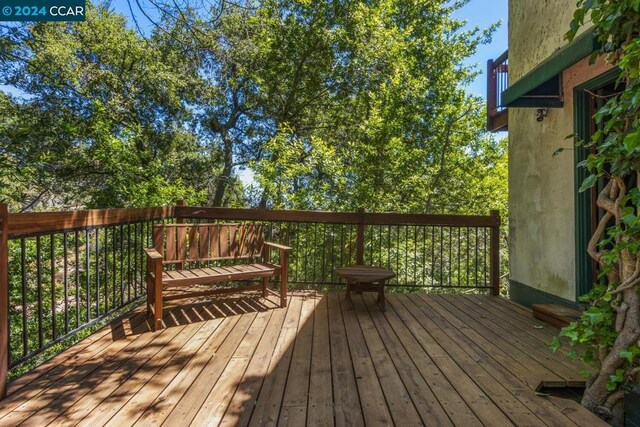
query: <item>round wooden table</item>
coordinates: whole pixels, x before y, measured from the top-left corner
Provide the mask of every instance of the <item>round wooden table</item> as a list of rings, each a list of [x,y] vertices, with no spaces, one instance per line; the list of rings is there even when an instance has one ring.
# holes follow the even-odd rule
[[[386,280],[395,277],[395,273],[391,270],[375,266],[357,265],[355,266],[341,267],[336,269],[336,274],[347,282],[347,287],[345,299],[348,303],[351,310],[353,308],[353,304],[350,293],[353,291],[360,293],[364,291],[378,292],[378,297],[377,301],[382,311],[386,310],[385,309],[384,285]]]

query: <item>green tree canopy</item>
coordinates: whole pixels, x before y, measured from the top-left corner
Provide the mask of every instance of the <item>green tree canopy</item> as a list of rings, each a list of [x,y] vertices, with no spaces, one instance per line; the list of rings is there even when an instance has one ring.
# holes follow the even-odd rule
[[[15,86],[27,96],[2,98],[3,167],[15,176],[11,197],[25,205],[37,195],[52,195],[89,206],[123,206],[163,203],[179,197],[213,205],[237,205],[246,203],[263,207],[390,210],[409,212],[476,212],[505,206],[506,147],[484,132],[482,100],[469,95],[464,86],[476,76],[477,70],[463,64],[481,43],[489,42],[493,28],[465,30],[465,23],[451,17],[466,1],[450,3],[441,0],[350,2],[320,2],[304,0],[220,2],[206,12],[189,3],[153,3],[156,10],[148,30],[136,31],[133,24],[104,5],[92,6],[86,23],[45,23],[5,28],[0,49],[3,82]],[[246,167],[255,173],[255,185],[243,191],[237,174]]]

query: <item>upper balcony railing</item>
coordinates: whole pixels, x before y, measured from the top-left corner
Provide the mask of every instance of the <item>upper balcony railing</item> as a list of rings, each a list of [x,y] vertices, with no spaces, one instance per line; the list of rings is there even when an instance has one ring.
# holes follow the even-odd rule
[[[393,269],[398,276],[389,284],[400,288],[428,288],[499,293],[499,233],[500,219],[497,212],[482,216],[268,210],[190,207],[180,204],[171,207],[9,214],[6,205],[0,205],[0,385],[0,393],[5,396],[8,370],[33,359],[52,346],[61,351],[78,334],[109,316],[141,303],[145,290],[143,277],[147,265],[142,248],[151,246],[152,224],[164,222],[243,222],[264,224],[266,237],[291,246],[289,280],[291,287],[330,286],[341,284],[334,271],[339,265],[374,264]]]
[[[495,60],[489,60],[487,66],[487,130],[492,131],[507,130],[508,122],[508,109],[502,105],[502,92],[508,88],[508,51],[506,51]]]

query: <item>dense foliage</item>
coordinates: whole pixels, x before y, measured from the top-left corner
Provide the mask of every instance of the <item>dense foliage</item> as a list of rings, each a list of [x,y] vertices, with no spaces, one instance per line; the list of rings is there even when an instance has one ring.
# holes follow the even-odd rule
[[[506,142],[483,132],[483,100],[469,95],[464,86],[477,76],[476,68],[463,65],[481,43],[489,41],[493,28],[469,30],[451,15],[466,3],[435,0],[344,2],[289,0],[214,2],[211,11],[198,8],[199,2],[154,1],[126,17],[113,11],[107,3],[89,5],[86,23],[40,23],[0,26],[0,105],[0,202],[8,201],[12,210],[124,207],[170,204],[181,198],[192,204],[286,208],[482,214],[498,208],[506,219],[507,181]],[[11,361],[27,358],[66,334],[127,304],[142,292],[142,244],[149,245],[149,226],[131,224],[10,241],[10,295]],[[367,227],[365,260],[394,267],[401,283],[428,286],[485,286],[488,279],[488,230],[448,227]],[[355,227],[317,224],[291,224],[270,229],[295,247],[289,279],[303,283],[329,283],[335,266],[354,262]],[[254,181],[242,183],[240,173],[251,171]]]
[[[640,221],[638,209],[640,205],[640,40],[640,2],[636,0],[603,1],[599,0],[580,0],[567,36],[571,41],[586,21],[591,21],[602,47],[596,54],[604,54],[609,62],[619,69],[618,90],[594,116],[599,128],[590,141],[583,141],[584,146],[591,147],[594,151],[582,165],[592,173],[581,186],[583,191],[593,186],[600,179],[606,180],[604,187],[598,196],[597,205],[605,212],[589,244],[589,254],[599,265],[601,273],[600,281],[583,300],[591,304],[578,322],[573,323],[562,331],[562,335],[568,338],[571,344],[585,350],[573,353],[596,365],[597,371],[589,377],[583,401],[585,406],[616,424],[622,423],[621,415],[625,386],[638,383],[640,371],[640,294]]]
[[[489,39],[493,28],[468,30],[451,14],[467,2],[420,1],[316,2],[301,0],[271,0],[258,2],[218,3],[207,13],[179,2],[153,3],[156,9],[146,28],[136,32],[134,23],[102,4],[90,6],[86,23],[43,23],[3,26],[0,41],[0,82],[14,89],[0,95],[0,196],[19,209],[75,207],[107,207],[153,205],[184,198],[193,203],[291,208],[392,210],[407,212],[486,213],[490,208],[506,209],[506,146],[484,133],[482,100],[469,95],[464,87],[478,72],[462,63]],[[250,170],[255,180],[244,187],[238,175]]]

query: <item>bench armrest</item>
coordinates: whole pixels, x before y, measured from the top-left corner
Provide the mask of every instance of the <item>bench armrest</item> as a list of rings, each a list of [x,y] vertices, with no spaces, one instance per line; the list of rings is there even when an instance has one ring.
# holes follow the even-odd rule
[[[147,256],[150,260],[162,260],[163,256],[154,248],[145,248],[143,249]]]
[[[265,241],[263,245],[268,246],[272,248],[277,249],[284,251],[289,251],[293,248],[283,245],[272,242]]]

